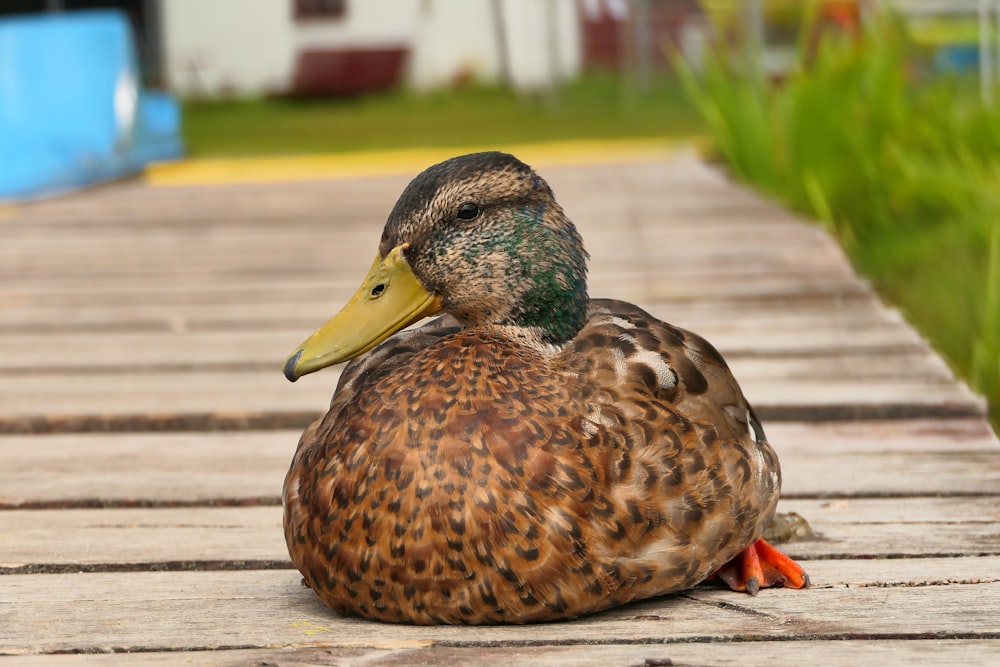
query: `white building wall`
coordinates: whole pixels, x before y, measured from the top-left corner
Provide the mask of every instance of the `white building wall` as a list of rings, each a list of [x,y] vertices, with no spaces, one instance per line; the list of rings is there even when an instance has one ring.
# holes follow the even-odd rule
[[[580,71],[582,59],[582,50],[580,29],[575,0],[505,0],[503,4],[505,9],[510,45],[510,65],[512,82],[518,89],[536,89],[570,78]]]
[[[490,0],[422,0],[416,21],[415,41],[409,64],[408,83],[416,89],[429,89],[450,85],[461,80],[470,79],[492,81],[497,79],[499,71],[498,48],[492,22]]]
[[[184,96],[254,95],[284,90],[289,84],[294,55],[294,25],[291,2],[287,0],[164,0],[161,5],[161,21],[163,33],[164,69],[170,89]]]
[[[409,82],[414,88],[425,89],[450,85],[456,81],[469,78],[495,82],[502,74],[499,39],[491,0],[422,0],[416,20],[414,48],[410,63]],[[575,0],[500,0],[499,4],[506,31],[508,67],[512,84],[519,88],[537,88],[575,75],[579,71],[582,60],[581,36]],[[549,40],[553,35],[556,39],[552,45]]]
[[[420,0],[347,0],[347,9],[344,17],[337,19],[312,19],[293,23],[295,46],[302,48],[335,48],[413,46],[417,15],[421,4]],[[284,0],[289,6],[293,0]]]
[[[417,90],[451,85],[462,80],[497,81],[502,71],[492,0],[349,0],[344,18],[294,20],[292,0],[165,0],[161,3],[165,73],[171,90],[186,96],[255,95],[286,91],[290,86],[299,50],[403,46],[412,48],[405,81]],[[575,75],[580,69],[582,56],[575,0],[499,0],[506,27],[508,66],[513,86],[532,90]]]

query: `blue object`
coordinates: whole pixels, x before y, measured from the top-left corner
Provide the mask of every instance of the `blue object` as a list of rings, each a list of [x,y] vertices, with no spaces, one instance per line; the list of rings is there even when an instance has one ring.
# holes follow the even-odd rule
[[[87,11],[22,17],[0,20],[0,199],[27,199],[53,194],[134,173],[151,161],[178,158],[182,153],[179,106],[171,96],[142,89],[130,27],[124,14],[114,11]]]
[[[973,71],[979,68],[979,46],[975,44],[953,44],[938,48],[934,54],[934,66],[937,71],[949,73],[959,73]]]

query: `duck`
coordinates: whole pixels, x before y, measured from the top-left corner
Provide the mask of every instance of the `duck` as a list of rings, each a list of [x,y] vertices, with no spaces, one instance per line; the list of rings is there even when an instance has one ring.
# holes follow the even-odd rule
[[[545,181],[532,168],[506,152],[483,152],[455,157],[428,168],[408,183],[388,216],[372,266],[352,299],[289,355],[283,371],[289,380],[347,361],[325,415],[310,425],[301,436],[283,486],[283,527],[289,554],[307,586],[336,613],[382,622],[416,624],[516,624],[568,620],[640,600],[686,590],[713,578],[750,595],[765,587],[806,588],[810,581],[800,565],[760,537],[776,509],[781,483],[780,465],[759,421],[720,353],[701,336],[664,322],[628,302],[588,297],[587,256],[580,234]]]

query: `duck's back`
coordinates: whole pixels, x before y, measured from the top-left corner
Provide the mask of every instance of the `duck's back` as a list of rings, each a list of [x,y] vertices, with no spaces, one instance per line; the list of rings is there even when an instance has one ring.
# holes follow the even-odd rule
[[[593,301],[587,326],[559,352],[535,350],[489,330],[463,330],[447,319],[396,337],[347,367],[327,415],[305,432],[285,484],[285,527],[290,553],[311,587],[337,611],[388,621],[424,623],[527,622],[572,617],[629,601],[694,586],[749,544],[773,511],[779,483],[777,462],[722,358],[704,340],[660,322],[632,305],[611,301]]]
[[[585,446],[613,457],[609,486],[615,505],[627,509],[632,560],[654,568],[651,583],[636,590],[636,597],[655,595],[659,591],[684,589],[700,582],[753,541],[773,515],[780,489],[780,467],[760,424],[721,355],[709,342],[695,334],[662,322],[632,304],[611,300],[592,300],[588,323],[564,353],[567,366],[583,380],[580,395],[590,410],[584,414]]]

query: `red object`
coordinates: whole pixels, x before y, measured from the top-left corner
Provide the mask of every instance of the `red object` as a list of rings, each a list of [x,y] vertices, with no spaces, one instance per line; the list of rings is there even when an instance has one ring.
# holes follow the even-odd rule
[[[585,68],[619,71],[628,63],[629,59],[638,57],[633,51],[636,47],[636,26],[631,22],[635,19],[628,14],[628,5],[623,1],[596,0],[585,4],[585,10],[580,12],[582,47]],[[648,54],[650,65],[657,70],[669,70],[670,62],[664,48],[668,46],[676,47],[679,43],[685,22],[692,20],[701,20],[703,13],[697,0],[648,0],[648,24],[645,28],[649,33]],[[624,8],[624,13],[610,10],[612,6]]]
[[[856,31],[860,25],[860,8],[857,0],[829,0],[820,6],[820,18],[831,21],[850,32]]]
[[[375,49],[348,49],[306,50],[299,53],[296,65],[292,92],[304,95],[348,96],[388,89],[398,84],[409,49],[401,47]]]

